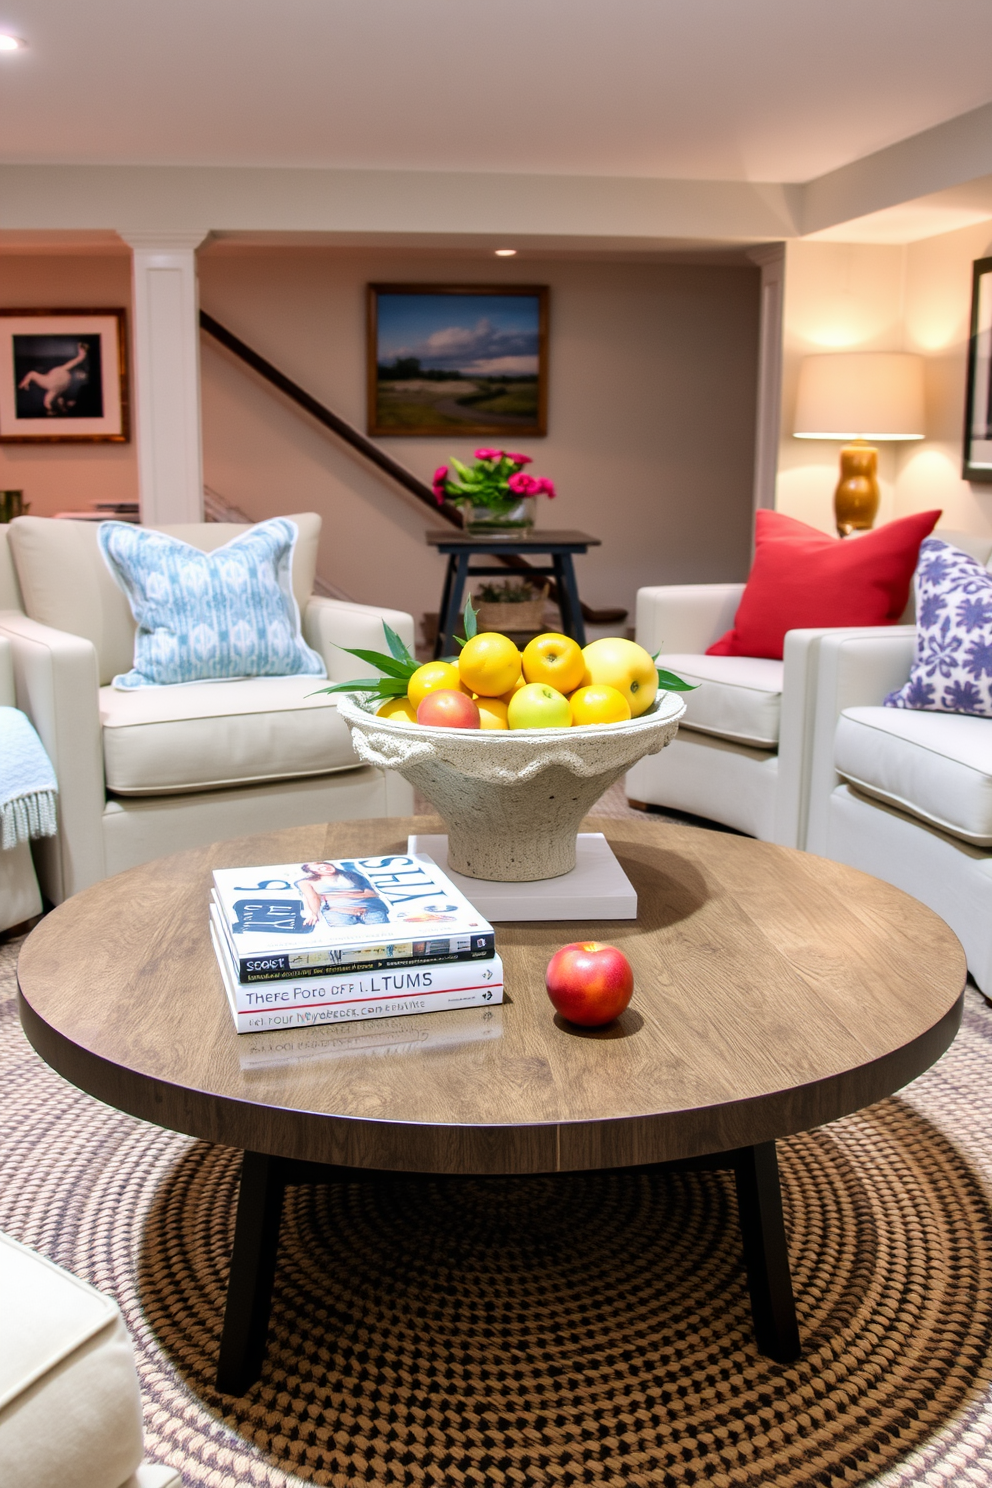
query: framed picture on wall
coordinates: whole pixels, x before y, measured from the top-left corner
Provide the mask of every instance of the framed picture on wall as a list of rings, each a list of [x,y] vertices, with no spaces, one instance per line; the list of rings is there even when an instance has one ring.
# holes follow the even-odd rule
[[[992,482],[992,257],[974,262],[964,436],[963,478],[973,482]]]
[[[524,437],[544,436],[547,429],[547,373],[548,287],[375,284],[368,286],[368,433],[381,436],[431,436],[446,435]]]
[[[126,315],[125,309],[32,310],[3,308],[0,312],[0,443],[128,442],[129,436]]]

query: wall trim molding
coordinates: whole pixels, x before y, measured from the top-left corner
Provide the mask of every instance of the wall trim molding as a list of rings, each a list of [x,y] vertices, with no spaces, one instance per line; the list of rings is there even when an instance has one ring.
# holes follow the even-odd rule
[[[750,250],[747,256],[761,267],[754,485],[754,508],[774,508],[775,500],[780,432],[783,349],[783,321],[785,266],[785,243],[777,243]]]

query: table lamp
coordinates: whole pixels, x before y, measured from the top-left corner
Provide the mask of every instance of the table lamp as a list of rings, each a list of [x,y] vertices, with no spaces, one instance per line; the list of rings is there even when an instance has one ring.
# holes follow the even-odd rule
[[[924,439],[923,357],[907,353],[859,352],[810,355],[801,362],[793,434],[798,438],[850,441],[840,452],[840,477],[834,500],[837,529],[841,537],[872,527],[878,508],[877,451],[872,442]]]

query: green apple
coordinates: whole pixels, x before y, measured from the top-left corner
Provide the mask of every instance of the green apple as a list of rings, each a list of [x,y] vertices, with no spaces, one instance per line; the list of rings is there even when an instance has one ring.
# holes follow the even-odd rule
[[[518,689],[513,695],[508,705],[507,722],[510,729],[524,729],[570,727],[572,723],[571,709],[566,696],[546,683],[529,683]]]

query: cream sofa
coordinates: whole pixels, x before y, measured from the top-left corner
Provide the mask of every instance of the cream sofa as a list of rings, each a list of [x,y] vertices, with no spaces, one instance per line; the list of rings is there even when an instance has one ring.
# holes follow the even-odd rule
[[[0,849],[0,934],[40,914],[42,902],[32,860],[30,843],[22,842],[7,850]],[[0,706],[16,707],[12,652],[8,641],[0,635]]]
[[[0,1476],[4,1488],[182,1488],[181,1474],[168,1466],[143,1463],[142,1409],[131,1343],[120,1312],[113,1300],[7,1236],[0,1233]]]
[[[831,635],[824,639],[819,656],[810,772],[807,849],[869,872],[905,890],[940,914],[963,942],[972,976],[983,992],[992,997],[992,719],[883,707],[884,696],[907,682],[915,648],[914,627],[902,626],[861,636]],[[992,569],[992,541],[945,534]]]
[[[412,790],[400,776],[360,764],[332,697],[307,697],[323,684],[312,677],[259,678],[120,692],[109,685],[113,676],[131,668],[135,626],[126,597],[107,570],[97,544],[97,524],[22,517],[0,530],[0,637],[10,644],[18,705],[31,718],[55,767],[59,790],[59,834],[34,845],[42,891],[55,903],[111,874],[170,852],[252,832],[340,819],[408,814],[412,809]],[[300,529],[292,571],[306,641],[323,656],[331,681],[368,674],[369,667],[347,655],[340,646],[383,649],[383,618],[413,647],[413,619],[407,614],[313,596],[320,517],[306,512],[292,517]],[[161,528],[209,552],[248,528],[242,525],[209,523]]]

